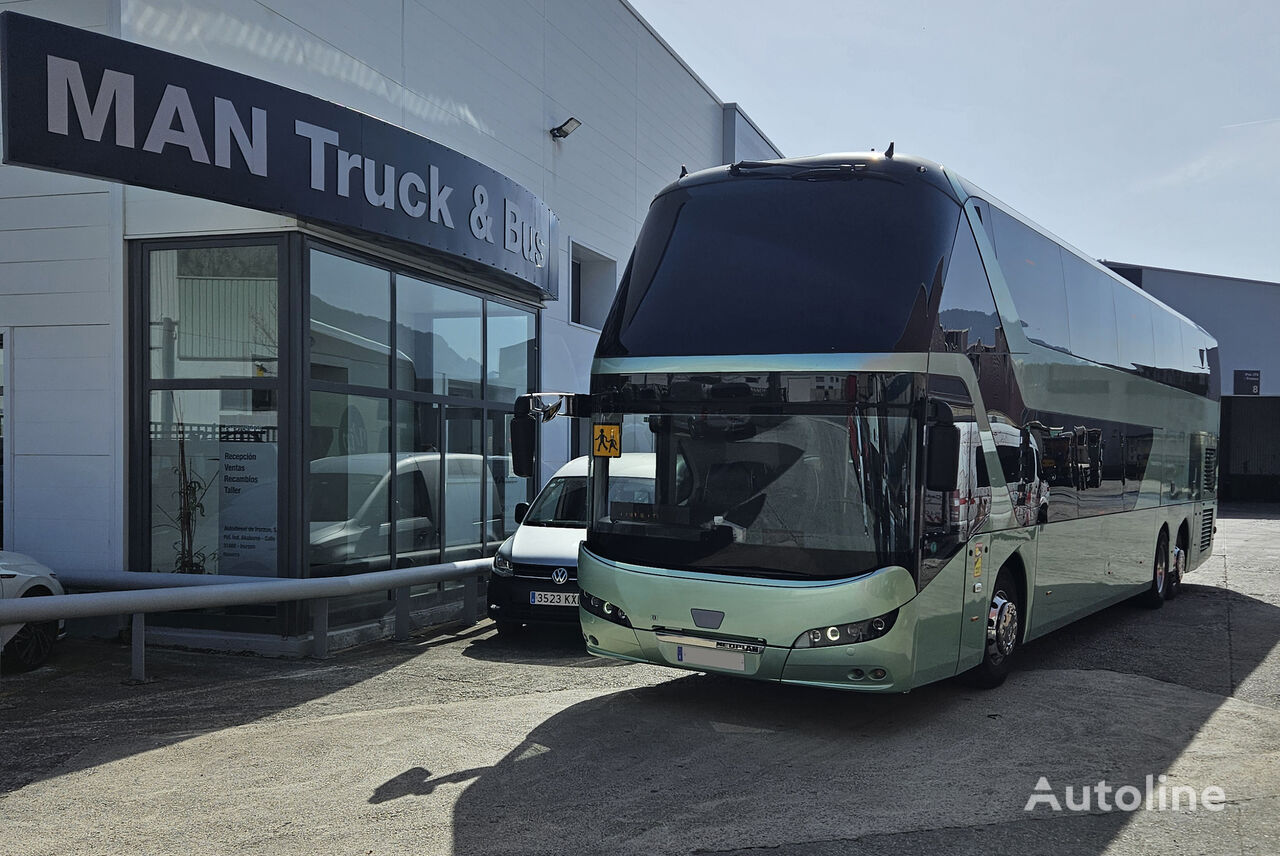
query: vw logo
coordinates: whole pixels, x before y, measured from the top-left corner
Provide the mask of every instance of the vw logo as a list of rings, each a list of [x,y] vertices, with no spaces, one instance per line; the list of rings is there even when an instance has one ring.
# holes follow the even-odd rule
[[[561,567],[556,569],[552,572],[551,577],[552,581],[558,585],[562,585],[568,581],[569,577],[569,571],[565,568]]]

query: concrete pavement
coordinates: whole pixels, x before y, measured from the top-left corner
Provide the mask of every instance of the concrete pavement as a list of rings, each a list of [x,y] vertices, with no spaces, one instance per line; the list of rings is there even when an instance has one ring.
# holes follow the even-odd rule
[[[0,680],[0,853],[254,853],[345,854],[708,853],[831,854],[857,852],[1132,854],[1154,852],[1280,854],[1280,515],[1275,508],[1225,508],[1212,561],[1190,577],[1184,595],[1155,612],[1116,606],[1024,649],[1020,669],[998,691],[982,692],[949,682],[893,697],[869,697],[755,683],[589,659],[572,630],[499,639],[487,623],[459,635],[381,644],[319,662],[153,650],[148,656],[154,683],[127,687],[128,650],[104,643],[71,640],[42,671]],[[1163,774],[1165,787],[1222,788],[1224,809],[1052,812],[1023,810],[1042,775],[1058,799],[1098,782],[1139,787]]]

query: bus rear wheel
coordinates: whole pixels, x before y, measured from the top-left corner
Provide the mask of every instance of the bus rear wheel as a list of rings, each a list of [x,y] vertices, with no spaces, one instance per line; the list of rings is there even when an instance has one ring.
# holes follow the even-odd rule
[[[1182,529],[1179,533],[1168,572],[1165,587],[1165,600],[1174,600],[1181,591],[1183,578],[1186,568],[1187,555],[1186,530]]]
[[[982,662],[965,675],[966,681],[974,686],[982,688],[994,688],[1003,683],[1011,669],[1012,658],[1022,637],[1022,617],[1019,605],[1018,592],[1012,572],[1003,568],[997,576],[989,605],[985,650]]]
[[[1151,609],[1157,609],[1163,607],[1166,597],[1166,591],[1169,581],[1169,548],[1167,531],[1162,530],[1158,538],[1153,565],[1152,579],[1148,590],[1140,596],[1140,603],[1144,606]]]

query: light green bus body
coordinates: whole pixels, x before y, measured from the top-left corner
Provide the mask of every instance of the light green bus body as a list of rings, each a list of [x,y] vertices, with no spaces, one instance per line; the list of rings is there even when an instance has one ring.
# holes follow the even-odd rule
[[[594,655],[798,684],[873,692],[901,692],[978,667],[988,644],[988,608],[997,573],[1006,568],[1018,577],[1022,592],[1022,642],[1038,638],[1079,618],[1149,590],[1158,543],[1186,545],[1184,574],[1201,566],[1211,553],[1217,499],[1209,477],[1193,494],[1184,488],[1197,436],[1206,450],[1216,450],[1218,401],[1141,376],[1090,362],[1027,340],[993,245],[971,197],[963,209],[977,242],[1008,343],[1013,373],[1028,410],[1083,414],[1103,422],[1151,425],[1151,446],[1133,509],[1044,522],[1018,522],[973,364],[962,352],[596,358],[592,375],[783,372],[906,372],[959,378],[969,394],[991,485],[989,511],[965,544],[930,581],[919,587],[909,570],[895,565],[841,580],[787,580],[754,578],[639,565],[603,558],[583,543],[577,573],[582,591],[623,608],[631,627],[580,609],[587,649]],[[797,647],[798,638],[813,629],[870,619],[896,611],[896,622],[882,637],[847,645]],[[691,609],[723,612],[723,623],[711,630],[694,626]],[[969,194],[952,178],[960,199]],[[1090,501],[1089,490],[1080,490],[1080,502]]]

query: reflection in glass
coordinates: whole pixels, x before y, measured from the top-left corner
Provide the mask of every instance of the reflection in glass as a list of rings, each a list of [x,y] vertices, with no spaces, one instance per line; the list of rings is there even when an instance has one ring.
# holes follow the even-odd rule
[[[989,283],[967,220],[960,218],[938,310],[938,326],[934,333],[932,350],[971,354],[1007,350]]]
[[[310,254],[310,297],[311,379],[330,382],[385,387],[389,384],[388,362],[390,335],[390,272],[345,258],[314,250]]]
[[[396,281],[397,297],[397,387],[414,391],[475,398],[480,398],[482,331],[482,298],[404,276],[398,276]]]
[[[836,376],[772,373],[763,377],[702,375],[594,376],[593,391],[602,396],[600,421],[623,426],[622,463],[594,458],[590,543],[594,552],[643,564],[718,573],[783,578],[852,576],[894,563],[915,570],[916,408],[922,390],[915,375],[864,374]],[[626,478],[654,473],[653,499],[619,501],[612,492],[615,469]],[[628,447],[626,436],[649,436],[653,454]]]
[[[448,407],[445,412],[446,461],[445,481],[446,511],[445,534],[445,562],[483,556],[484,546],[483,507],[486,490],[489,486],[483,459],[484,441],[484,410],[477,408]]]
[[[530,372],[534,365],[535,317],[533,313],[490,301],[488,305],[487,339],[487,400],[513,402],[515,398],[530,391]]]
[[[513,414],[490,412],[486,442],[487,465],[491,474],[489,509],[490,525],[486,537],[489,546],[495,549],[508,536],[516,530],[515,505],[528,500],[530,486],[534,480],[518,478],[512,471],[508,441]]]
[[[431,564],[439,561],[439,526],[445,511],[442,498],[439,406],[429,403],[397,402],[397,473],[395,503],[397,568]]]
[[[308,492],[311,576],[322,576],[388,568],[390,563],[390,469],[389,400],[318,392],[311,395]]]
[[[1014,304],[1028,340],[1053,348],[1066,351],[1070,349],[1067,304],[1063,275],[1061,252],[1057,244],[1001,210],[988,208],[992,214],[999,264],[1010,290]]]
[[[1152,317],[1154,306],[1148,298],[1134,288],[1121,286],[1113,292],[1118,333],[1119,357],[1119,367],[1134,371],[1149,369],[1155,364],[1155,354]]]
[[[278,250],[275,244],[260,246],[230,246],[153,251],[149,255],[150,292],[149,353],[150,376],[156,379],[274,377],[278,375]]]
[[[1115,366],[1118,362],[1116,315],[1111,293],[1120,286],[1114,278],[1073,253],[1063,251],[1062,255],[1067,287],[1068,309],[1072,351],[1078,356],[1101,364]]]
[[[150,570],[164,572],[276,576],[278,569],[277,532],[278,475],[278,413],[273,399],[263,401],[244,394],[236,404],[238,390],[160,390],[151,392],[149,421],[151,525]]]

